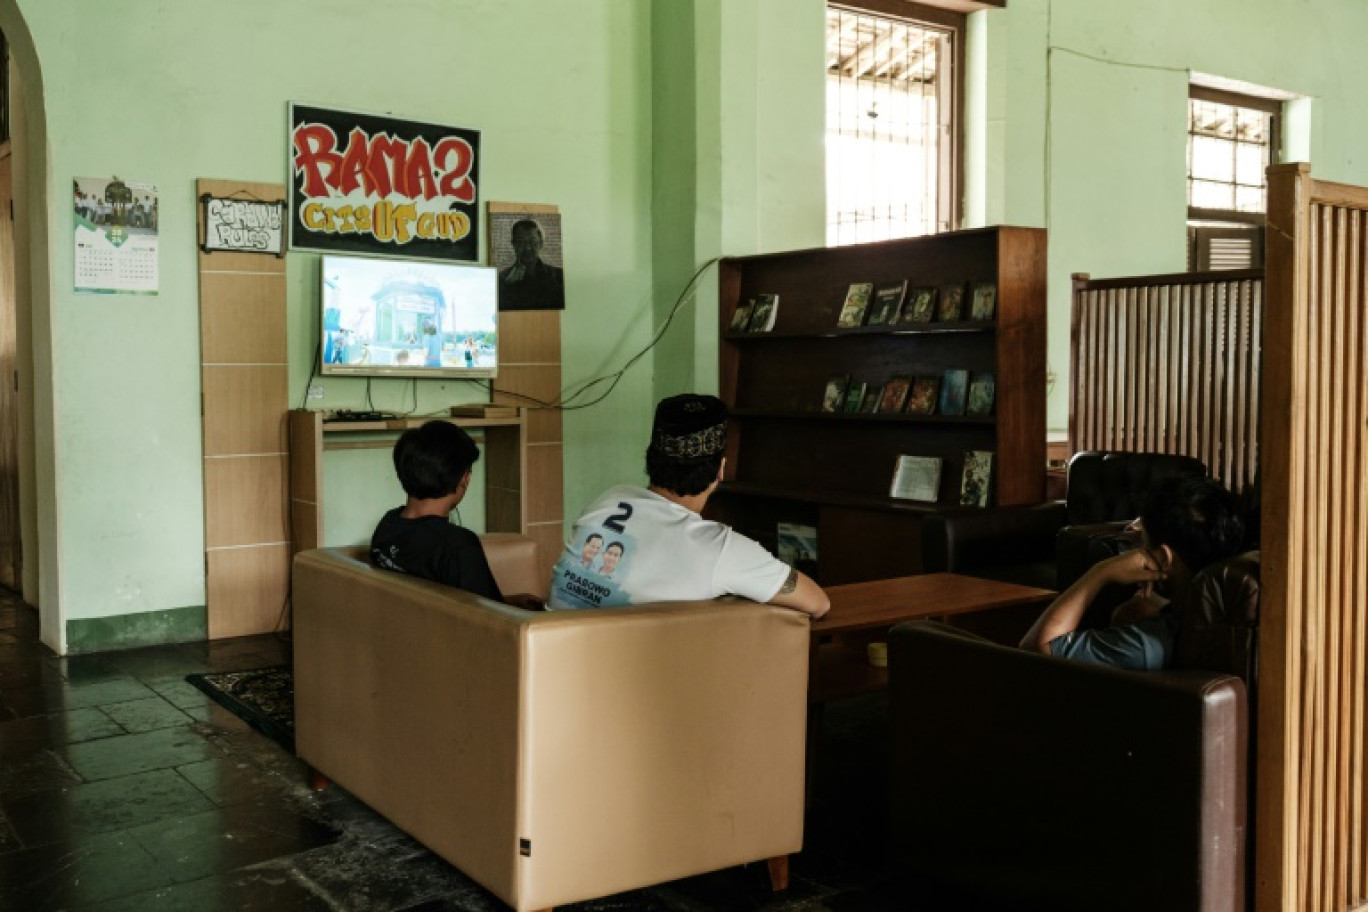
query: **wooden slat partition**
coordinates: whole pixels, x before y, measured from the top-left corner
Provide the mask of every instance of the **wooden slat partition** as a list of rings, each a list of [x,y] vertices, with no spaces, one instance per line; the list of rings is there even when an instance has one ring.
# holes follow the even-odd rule
[[[1267,245],[1267,302],[1263,382],[1262,574],[1255,873],[1257,912],[1334,912],[1362,908],[1368,900],[1368,837],[1365,833],[1365,732],[1368,595],[1368,497],[1361,492],[1368,470],[1368,322],[1364,316],[1368,278],[1368,190],[1313,180],[1306,164],[1270,168]]]
[[[1094,280],[1084,273],[1073,276],[1070,418],[1070,451],[1103,450],[1175,453],[1200,458],[1216,478],[1237,492],[1254,479],[1258,466],[1260,348],[1264,289],[1262,269]]]

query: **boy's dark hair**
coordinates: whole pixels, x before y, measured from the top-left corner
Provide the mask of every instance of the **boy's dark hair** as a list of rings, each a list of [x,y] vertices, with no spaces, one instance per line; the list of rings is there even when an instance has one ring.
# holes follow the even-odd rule
[[[1243,540],[1242,510],[1238,498],[1214,479],[1187,476],[1167,479],[1150,491],[1141,515],[1142,524],[1150,546],[1169,545],[1193,575],[1211,564],[1239,553]]]
[[[702,493],[716,480],[721,464],[722,454],[690,460],[672,458],[649,447],[646,452],[646,464],[650,484],[682,496],[688,496]]]
[[[464,475],[479,458],[479,450],[466,432],[459,427],[444,421],[430,421],[418,427],[405,431],[396,442],[393,452],[393,459],[397,475],[406,494],[417,499],[432,499],[444,497],[456,491]]]

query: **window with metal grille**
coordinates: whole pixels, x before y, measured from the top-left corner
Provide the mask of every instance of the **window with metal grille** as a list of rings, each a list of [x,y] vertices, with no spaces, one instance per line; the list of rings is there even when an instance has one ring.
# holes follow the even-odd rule
[[[1197,271],[1254,268],[1262,265],[1264,216],[1266,208],[1266,168],[1277,160],[1281,104],[1275,100],[1192,85],[1189,96],[1187,162],[1189,269]]]
[[[831,246],[920,235],[948,230],[954,225],[957,166],[955,150],[958,118],[957,59],[962,43],[963,17],[902,2],[895,5],[864,0],[881,11],[831,4],[827,7],[827,243]],[[916,14],[916,20],[883,13],[885,7]]]

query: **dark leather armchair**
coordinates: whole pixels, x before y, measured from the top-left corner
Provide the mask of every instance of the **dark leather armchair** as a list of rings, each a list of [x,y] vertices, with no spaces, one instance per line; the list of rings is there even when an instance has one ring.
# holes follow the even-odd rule
[[[948,571],[1050,589],[1064,589],[1088,566],[1117,545],[1115,541],[1103,543],[1101,552],[1096,538],[1117,532],[1117,525],[1137,517],[1145,497],[1154,484],[1174,475],[1206,475],[1206,466],[1198,459],[1179,455],[1146,453],[1085,452],[1076,454],[1069,463],[1066,500],[1019,507],[954,510],[927,514],[922,523],[923,568],[927,572]]]
[[[952,628],[926,623],[901,623],[889,633],[889,674],[894,842],[909,865],[1012,909],[1243,912],[1248,888],[1245,854],[1249,839],[1252,696],[1257,690],[1258,554],[1253,552],[1208,568],[1198,579],[1198,600],[1183,619],[1178,639],[1178,669],[1160,672],[1131,672],[1063,660],[994,644]]]

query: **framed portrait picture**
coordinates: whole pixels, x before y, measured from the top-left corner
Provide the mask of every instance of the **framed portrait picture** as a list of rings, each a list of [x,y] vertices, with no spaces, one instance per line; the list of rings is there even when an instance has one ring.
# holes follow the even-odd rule
[[[497,268],[498,304],[500,311],[529,310],[557,310],[565,308],[565,294],[562,249],[562,228],[560,215],[555,206],[490,202],[488,206],[489,254],[490,264]]]

